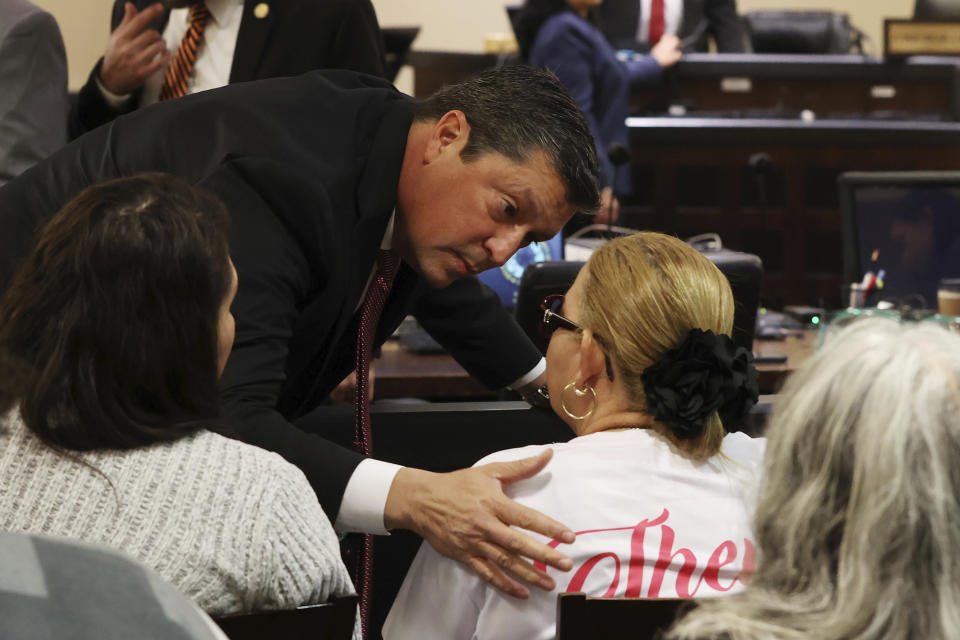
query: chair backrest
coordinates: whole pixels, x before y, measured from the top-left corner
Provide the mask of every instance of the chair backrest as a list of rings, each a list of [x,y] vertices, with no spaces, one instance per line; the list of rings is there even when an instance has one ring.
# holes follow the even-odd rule
[[[545,295],[565,293],[572,285],[584,262],[570,261],[548,261],[529,264],[524,271],[518,287],[515,311],[515,319],[528,336],[541,351],[545,354],[548,341],[539,333],[539,326],[542,315],[540,304]]]
[[[746,12],[742,18],[755,53],[834,54],[846,54],[859,46],[860,31],[850,23],[848,14],[834,11],[786,10],[760,10]]]
[[[345,596],[320,604],[303,606],[290,610],[280,610],[264,611],[248,614],[229,615],[213,619],[231,640],[351,640],[356,617],[358,596]]]
[[[152,570],[121,552],[77,540],[0,531],[0,638],[42,640],[65,638],[77,640],[115,640],[133,638],[140,640],[222,640],[222,636],[205,613]]]
[[[653,640],[659,632],[668,629],[684,606],[690,604],[692,600],[676,599],[613,598],[589,597],[579,593],[562,593],[558,596],[557,613],[557,640],[620,640],[627,638],[634,640]]]

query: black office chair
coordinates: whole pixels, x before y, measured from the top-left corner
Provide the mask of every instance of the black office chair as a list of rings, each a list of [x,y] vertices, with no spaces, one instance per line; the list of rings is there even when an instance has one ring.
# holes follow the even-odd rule
[[[742,19],[755,53],[794,54],[847,54],[853,51],[862,53],[863,32],[850,23],[848,14],[832,11],[781,10],[746,11]]]
[[[290,610],[276,610],[223,616],[214,619],[230,640],[333,640],[351,640],[356,617],[358,596],[344,596],[325,603],[300,607]]]
[[[548,341],[540,334],[539,327],[543,312],[539,305],[546,295],[565,293],[572,285],[584,262],[568,261],[547,261],[528,265],[521,278],[517,293],[517,302],[515,308],[515,318],[520,326],[542,352],[546,352]]]
[[[621,640],[625,638],[633,640],[653,640],[661,632],[669,628],[682,610],[693,601],[681,599],[607,598],[589,597],[579,593],[562,593],[558,596],[556,640]]]
[[[960,7],[955,0],[915,0],[914,11],[914,20],[924,21],[939,20],[960,20]]]

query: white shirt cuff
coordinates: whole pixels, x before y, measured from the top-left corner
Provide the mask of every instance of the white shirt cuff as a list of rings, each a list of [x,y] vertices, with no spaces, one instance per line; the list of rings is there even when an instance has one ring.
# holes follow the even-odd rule
[[[385,504],[394,479],[401,466],[368,458],[364,460],[356,467],[347,484],[335,523],[335,529],[339,532],[361,532],[379,535],[389,535],[384,523]]]
[[[106,89],[98,77],[94,76],[94,80],[101,94],[107,103],[112,107],[117,108],[123,106],[130,98],[131,94],[116,94]]]
[[[546,368],[546,362],[545,358],[541,358],[537,365],[530,371],[526,374],[509,385],[508,386],[510,389],[517,390],[532,382],[545,372]]]

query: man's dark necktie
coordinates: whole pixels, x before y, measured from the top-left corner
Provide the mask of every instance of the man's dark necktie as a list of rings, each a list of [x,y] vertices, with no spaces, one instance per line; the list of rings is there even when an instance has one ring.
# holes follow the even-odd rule
[[[377,271],[368,288],[361,312],[357,338],[356,361],[356,421],[354,447],[365,456],[370,456],[372,452],[369,388],[369,368],[377,326],[400,262],[396,252],[389,250],[380,250]],[[360,609],[364,637],[367,637],[372,585],[373,536],[368,534],[364,536],[362,549],[358,556],[355,585],[360,598]]]
[[[187,93],[189,79],[192,74],[197,55],[197,51],[203,32],[208,21],[211,16],[210,12],[204,3],[199,3],[190,8],[188,20],[188,28],[175,55],[171,61],[165,73],[159,96],[160,101],[181,97]]]

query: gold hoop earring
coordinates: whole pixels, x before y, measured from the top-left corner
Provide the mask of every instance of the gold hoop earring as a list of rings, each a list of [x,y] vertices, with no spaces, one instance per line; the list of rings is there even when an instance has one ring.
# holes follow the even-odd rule
[[[565,414],[572,419],[577,420],[583,420],[593,413],[597,406],[597,396],[596,392],[592,386],[587,385],[582,389],[576,387],[575,381],[571,381],[568,385],[565,386],[561,394],[561,407]],[[592,405],[587,412],[581,415],[577,415],[573,413],[568,409],[566,401],[567,393],[572,387],[574,394],[577,398],[581,398],[589,394],[592,396]]]

